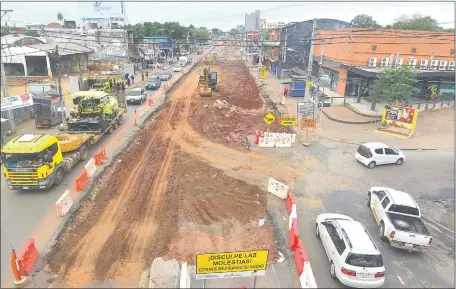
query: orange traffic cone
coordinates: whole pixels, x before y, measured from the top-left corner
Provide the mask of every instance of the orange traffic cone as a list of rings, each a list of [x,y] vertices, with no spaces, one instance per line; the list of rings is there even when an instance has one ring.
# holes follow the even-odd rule
[[[150,97],[148,101],[148,105],[151,106],[153,105],[153,97]]]
[[[25,276],[21,276],[19,271],[18,266],[16,254],[14,249],[13,249],[11,244],[10,262],[14,277],[14,287],[17,288],[24,288],[27,284],[27,277]]]

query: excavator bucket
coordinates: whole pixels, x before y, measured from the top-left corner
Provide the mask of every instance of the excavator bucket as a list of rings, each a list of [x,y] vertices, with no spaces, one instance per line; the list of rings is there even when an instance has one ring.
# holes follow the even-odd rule
[[[208,97],[212,96],[212,89],[208,87],[200,87],[200,96],[203,97]]]

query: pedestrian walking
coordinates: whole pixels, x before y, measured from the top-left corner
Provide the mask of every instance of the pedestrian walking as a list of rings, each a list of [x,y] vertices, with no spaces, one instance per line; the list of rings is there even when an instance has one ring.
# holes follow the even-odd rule
[[[144,73],[142,73],[141,76],[142,81],[144,81]]]
[[[124,92],[125,94],[125,84],[122,82],[120,86],[123,94]]]
[[[130,79],[129,77],[126,81],[127,86],[129,87],[130,85]]]
[[[147,70],[145,74],[146,78],[148,77],[148,72]]]
[[[131,75],[131,83],[134,84],[135,83],[134,80],[134,75],[135,74]]]
[[[289,92],[288,86],[285,86],[284,91],[284,96],[287,97],[288,95],[288,90]]]

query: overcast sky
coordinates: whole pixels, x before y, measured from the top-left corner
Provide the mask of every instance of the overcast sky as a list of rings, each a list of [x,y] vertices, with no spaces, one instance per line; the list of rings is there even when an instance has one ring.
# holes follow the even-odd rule
[[[454,27],[455,4],[450,2],[314,2],[221,2],[217,1],[209,2],[128,2],[124,3],[125,9],[129,23],[134,24],[147,21],[154,22],[177,21],[185,25],[203,26],[209,28],[218,28],[224,30],[228,30],[244,23],[244,13],[251,13],[255,10],[261,10],[261,18],[266,19],[268,23],[302,21],[317,18],[332,18],[350,22],[353,17],[358,14],[367,14],[371,16],[381,25],[391,24],[395,18],[402,14],[411,15],[417,13],[434,18],[441,22],[452,22],[440,25],[446,28]],[[57,21],[57,13],[61,12],[66,20],[75,20],[79,24],[81,17],[98,17],[121,16],[121,2],[111,2],[103,1],[100,6],[107,7],[102,13],[94,11],[94,1],[86,2],[6,2],[2,2],[2,9],[10,9],[15,10],[2,18],[2,26],[7,19],[10,26],[15,21],[16,25],[25,24],[46,24]]]

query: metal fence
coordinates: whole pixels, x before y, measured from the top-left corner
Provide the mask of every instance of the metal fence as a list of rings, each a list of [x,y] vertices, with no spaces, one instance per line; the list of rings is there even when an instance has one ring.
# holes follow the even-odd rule
[[[426,110],[431,109],[446,107],[454,106],[455,105],[455,101],[454,99],[452,100],[448,100],[430,101],[407,103],[406,103],[401,106],[407,107]],[[393,102],[389,104],[393,105]]]
[[[16,126],[26,121],[34,118],[33,107],[34,106],[28,106],[26,107],[18,108],[12,110],[13,114],[13,118],[15,122]],[[1,132],[2,136],[5,136],[7,131],[11,131],[12,127],[9,114],[8,111],[1,111],[1,118],[7,120],[1,122]]]

